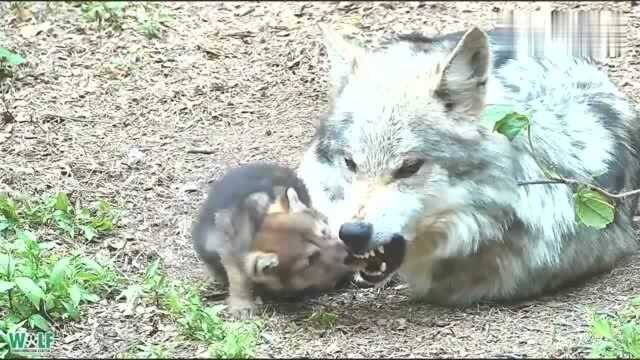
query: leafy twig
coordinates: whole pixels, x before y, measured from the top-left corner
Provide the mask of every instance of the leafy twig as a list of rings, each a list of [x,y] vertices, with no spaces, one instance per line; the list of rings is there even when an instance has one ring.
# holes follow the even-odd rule
[[[577,185],[586,187],[598,192],[603,195],[612,199],[619,199],[634,195],[640,194],[640,189],[633,190],[621,193],[615,194],[595,185],[573,179],[553,176],[552,176],[547,180],[539,180],[519,182],[518,183],[519,186],[529,185],[546,184],[558,184]]]
[[[577,190],[574,194],[576,212],[582,223],[595,228],[601,229],[613,222],[615,206],[611,201],[634,195],[640,194],[640,189],[614,194],[596,185],[586,182],[563,177],[546,168],[536,154],[533,144],[531,133],[531,124],[528,117],[511,110],[510,106],[498,105],[486,109],[483,117],[494,122],[493,131],[497,131],[512,141],[522,130],[526,130],[532,157],[547,179],[518,182],[518,186],[542,184],[561,184],[577,186]]]

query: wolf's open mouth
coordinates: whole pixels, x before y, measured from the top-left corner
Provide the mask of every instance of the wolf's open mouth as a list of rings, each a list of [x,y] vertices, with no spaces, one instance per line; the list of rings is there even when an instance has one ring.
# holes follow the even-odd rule
[[[396,234],[389,242],[374,249],[371,249],[364,253],[356,254],[352,254],[347,260],[348,265],[354,265],[361,269],[360,274],[365,281],[372,283],[377,283],[382,281],[399,268],[405,255],[406,246],[404,237]]]

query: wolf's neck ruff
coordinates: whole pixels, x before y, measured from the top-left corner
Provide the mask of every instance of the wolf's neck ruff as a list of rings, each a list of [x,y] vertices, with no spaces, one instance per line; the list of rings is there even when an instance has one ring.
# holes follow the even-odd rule
[[[371,224],[372,230],[365,253],[400,237],[408,248],[395,267],[388,266],[385,277],[398,269],[419,296],[444,304],[470,303],[485,300],[511,300],[536,295],[614,266],[617,261],[639,249],[632,230],[633,205],[630,200],[618,206],[615,221],[602,231],[577,224],[571,189],[564,184],[517,186],[519,181],[544,178],[524,138],[511,141],[477,121],[486,103],[510,105],[530,117],[537,156],[556,165],[560,175],[580,179],[595,179],[597,186],[617,192],[640,187],[638,149],[640,142],[640,121],[626,97],[590,62],[563,56],[541,59],[516,57],[509,34],[504,30],[487,33],[477,28],[436,38],[399,37],[378,50],[366,50],[323,28],[329,60],[332,102],[328,117],[323,120],[303,157],[298,173],[307,185],[315,207],[328,215],[335,234],[345,224]],[[407,163],[420,165],[403,169]]]

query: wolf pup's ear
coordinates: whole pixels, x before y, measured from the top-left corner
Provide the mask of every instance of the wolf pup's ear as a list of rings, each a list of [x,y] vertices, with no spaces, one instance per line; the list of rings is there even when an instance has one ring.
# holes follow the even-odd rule
[[[479,114],[483,108],[486,91],[485,87],[490,69],[490,56],[489,43],[487,34],[476,26],[464,34],[439,71],[440,77],[434,93],[444,102],[447,109],[465,113],[473,116]]]
[[[286,190],[286,198],[288,199],[289,211],[292,212],[299,212],[305,210],[307,207],[300,199],[296,190],[292,187],[291,187]]]
[[[348,77],[356,71],[359,62],[364,52],[364,50],[324,24],[317,24],[322,35],[324,45],[326,49],[330,67],[329,71],[330,83],[332,93],[332,97],[338,96],[341,92],[348,81]]]
[[[279,265],[279,260],[277,254],[273,253],[267,253],[257,251],[250,253],[247,257],[246,268],[247,266],[248,273],[255,277],[259,277],[272,274],[276,271]]]
[[[269,209],[268,213],[292,213],[302,211],[308,207],[301,201],[297,192],[293,187],[289,187],[284,190],[283,195],[279,195],[274,203]]]

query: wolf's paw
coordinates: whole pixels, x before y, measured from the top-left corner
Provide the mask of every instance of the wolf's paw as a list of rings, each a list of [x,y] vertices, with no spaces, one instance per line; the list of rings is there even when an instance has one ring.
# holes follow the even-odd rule
[[[246,320],[250,319],[254,317],[258,307],[256,303],[249,300],[241,299],[229,300],[229,312],[232,317],[238,320]]]

